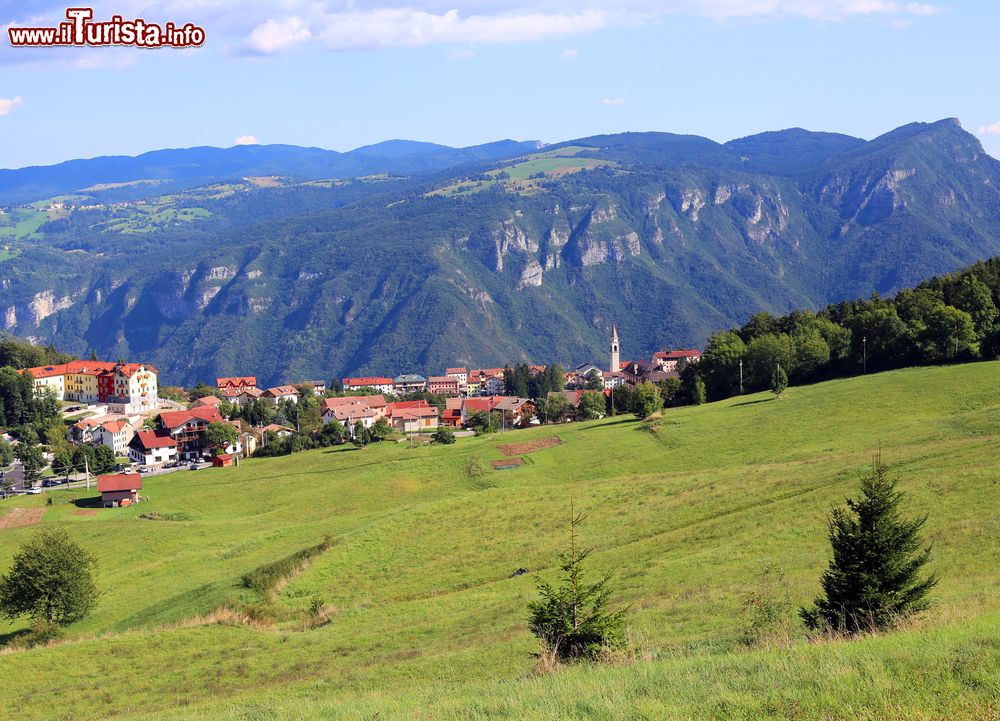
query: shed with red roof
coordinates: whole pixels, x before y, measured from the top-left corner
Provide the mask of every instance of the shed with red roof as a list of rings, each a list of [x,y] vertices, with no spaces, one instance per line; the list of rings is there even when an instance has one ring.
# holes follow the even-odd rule
[[[126,506],[139,502],[138,492],[142,487],[141,476],[137,473],[118,473],[98,476],[97,481],[98,490],[101,494],[101,499],[104,507]]]

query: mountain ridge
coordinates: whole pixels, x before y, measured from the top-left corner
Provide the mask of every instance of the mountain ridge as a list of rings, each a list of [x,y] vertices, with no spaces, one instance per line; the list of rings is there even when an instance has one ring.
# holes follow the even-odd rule
[[[557,143],[514,157],[402,178],[371,178],[332,183],[234,184],[223,192],[212,186],[114,207],[98,202],[89,210],[37,210],[39,229],[10,243],[18,261],[0,261],[0,328],[42,341],[55,340],[72,352],[139,358],[157,363],[175,383],[252,371],[267,382],[333,374],[435,371],[449,365],[602,360],[611,322],[617,320],[625,358],[665,347],[698,345],[714,330],[740,324],[753,312],[813,308],[874,292],[889,293],[1000,253],[1000,163],[983,152],[978,140],[948,121],[910,126],[859,145],[841,136],[794,131],[742,139],[735,150],[703,138],[646,133],[599,136]],[[747,151],[760,153],[771,173],[740,159]],[[840,152],[818,152],[829,144]]]
[[[461,148],[403,140],[396,140],[365,146],[346,152],[286,144],[238,145],[227,148],[204,146],[153,150],[137,155],[111,155],[69,160],[54,164],[0,170],[0,205],[35,201],[46,197],[76,193],[99,184],[145,181],[162,181],[161,189],[183,189],[211,182],[251,175],[285,175],[311,179],[344,178],[383,173],[392,174],[426,173],[478,162],[501,159],[532,150],[539,142],[504,140]]]

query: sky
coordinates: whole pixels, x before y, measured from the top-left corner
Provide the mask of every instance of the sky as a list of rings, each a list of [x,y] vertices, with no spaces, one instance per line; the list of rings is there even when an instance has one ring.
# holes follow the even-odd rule
[[[159,148],[248,143],[285,143],[344,150],[397,137],[463,146],[507,138],[554,142],[601,133],[650,130],[703,135],[719,142],[767,130],[801,127],[871,138],[906,123],[956,117],[1000,158],[1000,80],[996,71],[995,29],[1000,26],[1000,3],[971,0],[546,0],[533,3],[469,0],[94,0],[95,21],[114,16],[180,26],[191,22],[205,29],[205,44],[195,49],[10,47],[9,27],[47,27],[65,20],[66,5],[48,0],[0,0],[0,167],[11,168],[107,154],[132,155]]]

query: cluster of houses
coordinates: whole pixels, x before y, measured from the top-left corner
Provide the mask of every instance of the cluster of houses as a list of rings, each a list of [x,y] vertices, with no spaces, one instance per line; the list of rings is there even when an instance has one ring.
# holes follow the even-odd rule
[[[387,402],[382,394],[326,398],[323,405],[323,423],[329,423],[337,419],[351,435],[357,423],[366,428],[370,428],[381,419],[385,419],[394,430],[406,434],[436,431],[439,427],[462,428],[474,413],[502,411],[515,427],[525,424],[534,417],[535,406],[531,399],[508,396],[464,397],[447,397],[444,410],[440,410],[425,400],[414,400]]]
[[[259,400],[278,406],[282,401],[299,402],[299,388],[307,384],[319,396],[326,396],[327,384],[317,381],[260,389],[254,376],[222,377],[216,379],[217,394],[197,399],[187,409],[160,411],[157,370],[149,364],[90,360],[29,369],[37,392],[51,391],[60,401],[85,403],[95,415],[78,421],[69,429],[72,442],[109,446],[118,457],[127,455],[132,462],[148,468],[211,459],[214,465],[231,465],[238,457],[251,455],[270,431],[280,437],[291,434],[293,430],[273,423],[265,428],[244,428],[242,422],[226,420],[218,409],[223,399],[242,407]],[[342,387],[345,395],[323,398],[322,423],[340,422],[351,437],[358,426],[370,429],[383,418],[394,430],[406,434],[432,432],[441,427],[464,428],[474,414],[497,412],[515,428],[535,421],[537,409],[532,399],[505,395],[504,369],[451,367],[442,375],[403,374],[393,377],[368,376],[343,378]],[[585,389],[599,386],[608,394],[618,387],[678,377],[685,364],[699,362],[700,352],[693,349],[655,352],[650,360],[620,361],[617,328],[612,326],[609,370],[605,370],[594,364],[585,364],[565,373],[566,396],[572,408],[578,407]],[[237,440],[223,448],[209,448],[205,436],[211,423],[226,423],[235,427]],[[385,396],[404,397],[426,392],[446,397],[441,409],[424,400],[390,401]],[[128,493],[131,499],[140,487],[133,478],[120,478],[108,484],[124,486],[110,493]],[[533,374],[544,372],[544,366],[532,365],[528,371]]]

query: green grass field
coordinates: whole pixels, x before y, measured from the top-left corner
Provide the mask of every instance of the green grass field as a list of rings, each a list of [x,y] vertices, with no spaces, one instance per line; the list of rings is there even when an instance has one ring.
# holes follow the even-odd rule
[[[1000,719],[1000,362],[894,372],[791,389],[778,401],[763,393],[699,407],[668,410],[654,426],[623,417],[459,441],[455,446],[336,448],[147,480],[141,506],[81,515],[71,492],[57,492],[41,523],[61,525],[101,558],[97,581],[104,594],[91,617],[71,628],[64,643],[0,655],[0,717],[23,719],[568,719]],[[902,481],[908,512],[929,514],[924,536],[935,545],[931,567],[941,578],[931,609],[900,632],[848,642],[809,642],[796,621],[794,608],[813,599],[828,555],[824,518],[849,493],[878,446]],[[616,568],[636,653],[628,662],[533,673],[535,643],[526,628],[525,603],[534,596],[533,575],[509,578],[519,566],[548,577],[565,539],[570,500],[588,514],[583,541],[595,546],[592,573]],[[322,541],[328,533],[334,544],[268,601],[241,587],[240,575]],[[771,589],[786,615],[769,644],[750,648],[743,643],[745,596],[760,586],[765,565],[783,579]],[[499,444],[554,436],[563,443],[525,455],[528,464],[515,470],[492,471]],[[33,528],[0,529],[0,568],[4,568]],[[258,622],[247,623],[216,610],[223,606],[247,610]],[[3,502],[3,507],[44,505],[43,496]],[[0,628],[11,640],[26,623]],[[140,520],[151,511],[177,520]],[[313,604],[324,607],[318,622],[308,612]]]
[[[590,170],[598,167],[617,166],[612,161],[583,157],[576,157],[580,152],[593,149],[580,146],[567,146],[551,150],[534,153],[510,162],[486,173],[487,179],[479,180],[463,180],[432,191],[427,195],[461,196],[488,190],[498,185],[508,192],[517,192],[523,194],[530,194],[539,191],[541,181],[580,171],[585,169]],[[507,174],[510,178],[502,179],[497,176],[502,172]],[[532,178],[540,173],[544,174],[544,178]]]
[[[17,240],[34,237],[41,226],[51,218],[51,214],[43,209],[27,208],[17,208],[8,213],[0,216],[0,240]]]

